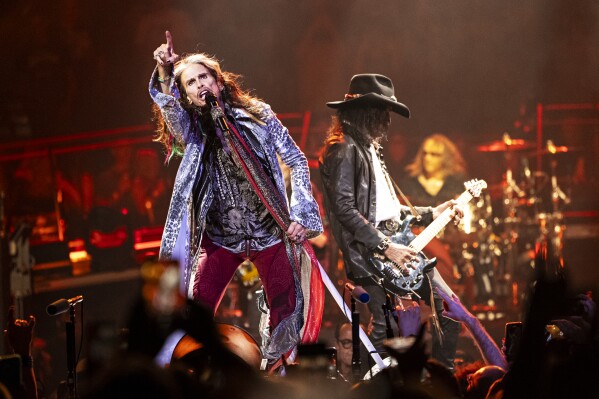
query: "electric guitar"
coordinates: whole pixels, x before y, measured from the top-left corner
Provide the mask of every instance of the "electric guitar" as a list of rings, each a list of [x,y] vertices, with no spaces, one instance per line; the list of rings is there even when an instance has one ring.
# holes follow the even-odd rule
[[[385,279],[385,288],[400,295],[413,294],[419,295],[414,292],[421,287],[424,279],[424,274],[432,269],[436,264],[436,258],[428,259],[422,251],[427,244],[446,226],[453,217],[451,208],[447,208],[428,226],[416,237],[410,229],[414,217],[410,215],[403,220],[400,226],[400,230],[389,238],[393,243],[405,245],[419,252],[417,259],[403,265],[399,265],[378,253],[374,253],[369,260],[376,270],[378,276]],[[482,190],[487,187],[487,183],[483,180],[474,179],[464,183],[466,190],[457,199],[458,206],[462,207],[475,197],[479,197]]]

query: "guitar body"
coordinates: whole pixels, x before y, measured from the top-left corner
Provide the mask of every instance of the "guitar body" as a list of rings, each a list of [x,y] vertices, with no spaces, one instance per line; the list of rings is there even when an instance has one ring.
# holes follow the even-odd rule
[[[411,262],[409,267],[407,264],[400,269],[397,265],[378,253],[373,254],[369,260],[374,267],[378,276],[385,279],[385,288],[399,295],[405,295],[414,293],[421,287],[425,277],[424,274],[432,269],[436,264],[436,258],[428,259],[424,253],[418,252],[418,260]],[[414,234],[411,229],[411,225],[413,221],[413,216],[409,215],[402,221],[399,231],[389,238],[394,243],[409,246],[416,236]]]

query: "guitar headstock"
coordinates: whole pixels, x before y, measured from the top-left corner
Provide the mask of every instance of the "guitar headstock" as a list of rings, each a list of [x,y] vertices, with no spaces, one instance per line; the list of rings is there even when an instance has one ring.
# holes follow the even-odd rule
[[[473,197],[478,198],[480,195],[482,190],[487,188],[487,184],[484,180],[472,179],[472,180],[465,182],[464,185],[466,189]]]

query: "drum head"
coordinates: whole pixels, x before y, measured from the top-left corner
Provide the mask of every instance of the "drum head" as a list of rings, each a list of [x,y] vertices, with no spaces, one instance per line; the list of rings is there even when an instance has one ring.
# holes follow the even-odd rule
[[[260,368],[262,357],[261,351],[259,346],[252,336],[246,331],[240,327],[224,323],[216,323],[216,327],[223,343],[229,350],[257,370]],[[184,356],[193,351],[202,348],[202,344],[197,342],[195,339],[188,335],[184,335],[174,348],[171,360],[179,359]]]

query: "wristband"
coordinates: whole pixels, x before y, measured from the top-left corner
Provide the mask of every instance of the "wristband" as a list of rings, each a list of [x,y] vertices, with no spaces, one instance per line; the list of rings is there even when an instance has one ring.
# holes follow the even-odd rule
[[[384,238],[382,242],[377,245],[376,250],[378,252],[382,254],[388,249],[391,243],[390,239],[388,238]]]
[[[160,74],[159,76],[158,74],[157,79],[160,83],[165,83],[171,80],[171,77],[169,76],[165,78],[160,77]]]

